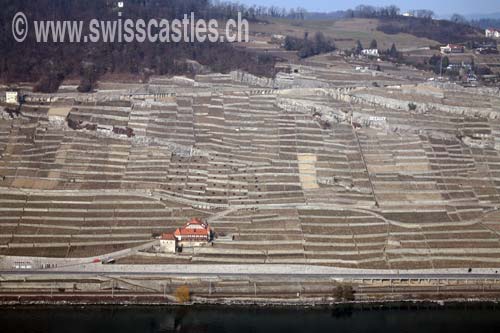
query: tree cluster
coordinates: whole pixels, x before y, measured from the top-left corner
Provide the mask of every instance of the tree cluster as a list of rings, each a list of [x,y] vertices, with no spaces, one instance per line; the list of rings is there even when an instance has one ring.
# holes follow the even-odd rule
[[[322,32],[317,32],[313,38],[309,38],[308,34],[305,34],[304,38],[299,38],[291,36],[286,36],[284,43],[284,49],[291,51],[298,51],[299,57],[304,58],[315,55],[334,51],[336,49],[335,44],[331,39],[325,37]]]
[[[24,42],[18,43],[13,39],[11,31],[11,21],[17,11],[23,11],[30,22],[44,20],[73,20],[87,22],[94,18],[101,20],[114,20],[118,18],[114,1],[48,0],[39,0],[35,3],[28,0],[5,0],[0,15],[0,80],[6,82],[16,82],[23,81],[36,83],[34,89],[41,92],[55,92],[65,78],[80,79],[78,90],[82,92],[89,92],[93,90],[99,77],[106,73],[142,75],[146,73],[150,74],[165,75],[192,74],[192,66],[188,65],[187,60],[194,60],[218,73],[239,69],[261,76],[273,76],[276,58],[270,56],[262,57],[255,53],[239,49],[228,43],[163,43],[159,42],[105,43],[101,42],[93,43],[36,43],[34,33],[30,33]],[[236,8],[229,4],[212,4],[207,0],[128,0],[124,9],[124,17],[135,19],[164,18],[170,20],[181,17],[186,13],[195,12],[197,18],[214,18],[219,19],[233,15]],[[89,32],[84,29],[83,34]]]
[[[426,19],[432,19],[435,15],[435,14],[432,10],[424,9],[417,9],[415,10],[410,10],[408,13],[412,16],[417,18]]]
[[[402,54],[397,49],[395,44],[394,42],[391,46],[391,48],[386,51],[387,56],[391,59],[398,60],[402,58]]]
[[[250,6],[235,2],[229,2],[211,2],[212,11],[219,14],[224,18],[236,17],[239,11],[243,16],[250,20],[258,20],[265,17],[299,19],[304,19],[307,13],[305,9],[300,7],[287,9],[287,8],[275,6],[258,6],[254,5]]]
[[[449,58],[446,56],[442,57],[441,55],[434,55],[429,58],[428,63],[432,68],[434,72],[434,73],[439,74],[443,73],[449,65],[450,63]]]
[[[393,5],[382,7],[378,7],[367,5],[359,5],[353,9],[346,10],[346,17],[357,18],[392,18],[396,17],[400,15],[400,10],[397,6]]]
[[[484,19],[471,20],[469,23],[473,26],[483,29],[492,28],[500,29],[500,19],[482,18]]]
[[[465,42],[472,37],[475,38],[481,34],[483,34],[483,32],[476,28],[464,23],[454,22],[447,20],[429,20],[412,17],[401,17],[385,20],[378,25],[377,30],[381,31],[387,34],[392,34],[407,33],[415,36],[438,41],[442,43],[460,43]]]

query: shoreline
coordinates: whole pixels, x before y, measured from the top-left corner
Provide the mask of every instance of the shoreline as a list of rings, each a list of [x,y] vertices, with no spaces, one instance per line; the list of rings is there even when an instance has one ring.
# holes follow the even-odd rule
[[[48,306],[63,307],[76,307],[83,306],[96,307],[105,306],[133,307],[136,306],[141,307],[145,306],[160,307],[177,307],[181,308],[192,307],[219,307],[234,306],[262,308],[293,308],[297,309],[322,308],[330,308],[334,309],[339,308],[376,307],[381,309],[392,308],[395,306],[422,306],[445,307],[452,305],[463,305],[496,304],[500,305],[500,298],[488,297],[436,299],[421,299],[415,298],[411,299],[379,300],[339,301],[327,300],[323,301],[319,300],[304,300],[300,301],[296,300],[277,299],[273,300],[243,298],[235,299],[223,299],[225,298],[211,300],[198,298],[186,303],[172,302],[161,300],[151,300],[151,297],[146,297],[142,300],[136,298],[133,300],[103,299],[97,300],[89,298],[82,298],[79,300],[71,300],[60,297],[56,300],[36,300],[35,297],[24,297],[27,299],[9,300],[0,299],[0,309],[12,307],[44,307]]]

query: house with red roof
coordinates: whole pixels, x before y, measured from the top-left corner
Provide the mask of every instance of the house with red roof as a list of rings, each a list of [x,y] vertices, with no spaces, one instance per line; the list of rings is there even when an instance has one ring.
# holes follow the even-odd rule
[[[465,51],[465,50],[464,46],[456,44],[449,44],[445,46],[440,47],[441,51],[442,54],[459,53],[464,53]]]
[[[177,228],[173,234],[179,246],[199,246],[203,245],[207,243],[211,240],[212,236],[212,231],[209,225],[205,222],[197,218],[193,218],[188,222],[181,228]]]
[[[486,30],[485,28],[485,36],[488,38],[500,38],[500,29],[491,28],[487,28]]]
[[[164,233],[160,235],[160,252],[167,253],[176,253],[178,249],[184,247],[203,246],[210,242],[212,238],[212,230],[208,224],[200,219],[196,218],[193,218],[182,227],[177,229],[172,233]]]

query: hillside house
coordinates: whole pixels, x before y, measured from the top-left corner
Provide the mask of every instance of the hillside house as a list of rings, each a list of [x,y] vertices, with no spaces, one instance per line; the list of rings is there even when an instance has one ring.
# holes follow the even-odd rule
[[[443,55],[444,54],[455,54],[464,53],[465,51],[465,50],[464,46],[456,44],[449,44],[445,46],[443,46],[440,48]]]
[[[360,52],[364,55],[367,56],[371,56],[378,57],[379,55],[378,49],[364,49]]]
[[[487,28],[486,30],[485,28],[485,37],[488,38],[500,38],[500,29],[491,28]]]

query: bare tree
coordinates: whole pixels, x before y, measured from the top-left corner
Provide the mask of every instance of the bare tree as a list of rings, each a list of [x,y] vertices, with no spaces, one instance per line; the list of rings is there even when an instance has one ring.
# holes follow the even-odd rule
[[[467,22],[466,18],[464,16],[455,13],[451,16],[450,21],[451,21],[455,23],[466,24]]]

